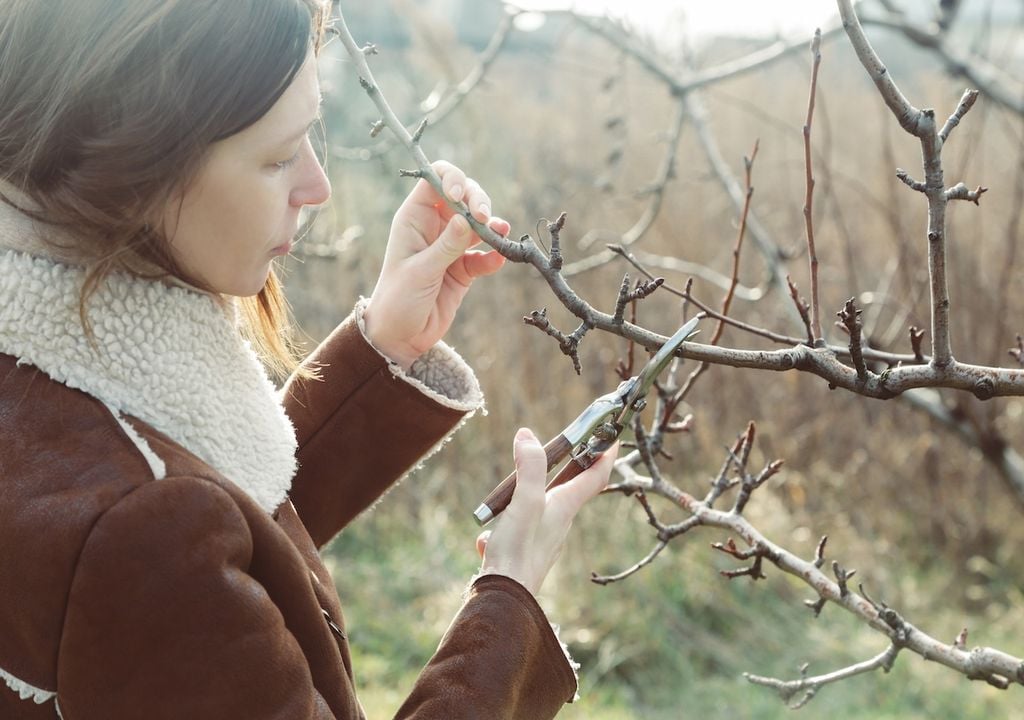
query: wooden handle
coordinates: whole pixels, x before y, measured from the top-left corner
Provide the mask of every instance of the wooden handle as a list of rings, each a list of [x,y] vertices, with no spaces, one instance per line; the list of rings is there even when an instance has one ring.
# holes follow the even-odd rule
[[[546,492],[569,481],[577,476],[586,469],[586,468],[575,459],[571,459],[548,484],[546,487]]]
[[[516,481],[516,472],[513,471],[486,497],[474,514],[480,524],[485,524],[504,510],[510,502],[514,492]],[[572,446],[563,434],[559,434],[544,446],[546,458],[546,469],[549,470],[553,467],[572,450]],[[558,483],[565,482],[573,476],[570,476]],[[548,486],[552,487],[558,477]],[[576,465],[575,462],[568,465]]]

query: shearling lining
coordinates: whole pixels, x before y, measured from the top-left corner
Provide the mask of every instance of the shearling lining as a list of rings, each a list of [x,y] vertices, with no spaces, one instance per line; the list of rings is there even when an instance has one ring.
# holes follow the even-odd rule
[[[0,351],[35,366],[54,379],[102,400],[112,411],[140,419],[172,438],[246,491],[268,513],[284,501],[296,469],[294,431],[257,356],[236,329],[234,311],[209,295],[124,274],[111,275],[89,302],[89,317],[96,342],[90,342],[79,320],[78,299],[85,273],[82,269],[12,251],[0,254]]]

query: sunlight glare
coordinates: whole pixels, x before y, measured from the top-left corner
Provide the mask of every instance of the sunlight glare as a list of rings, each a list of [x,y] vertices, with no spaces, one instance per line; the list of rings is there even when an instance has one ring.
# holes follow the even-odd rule
[[[523,0],[515,5],[527,10],[544,9],[574,9],[587,14],[604,14],[627,21],[642,31],[651,33],[658,37],[681,32],[692,39],[714,35],[749,36],[791,36],[811,33],[837,15],[835,4],[827,0],[786,0],[782,2],[767,2],[763,0],[677,0],[673,3],[662,0]]]

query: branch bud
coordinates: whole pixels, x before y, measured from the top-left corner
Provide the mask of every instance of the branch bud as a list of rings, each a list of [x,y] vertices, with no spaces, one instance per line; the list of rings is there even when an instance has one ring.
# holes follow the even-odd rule
[[[962,651],[966,649],[966,645],[968,634],[968,628],[964,627],[957,636],[954,640],[953,647],[957,649]]]

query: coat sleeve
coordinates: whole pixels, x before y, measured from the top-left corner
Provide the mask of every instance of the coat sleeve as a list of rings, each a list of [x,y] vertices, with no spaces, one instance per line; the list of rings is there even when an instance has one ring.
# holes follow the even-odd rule
[[[554,717],[563,705],[574,698],[577,687],[575,669],[532,594],[512,579],[499,575],[483,575],[472,584],[465,603],[444,636],[436,653],[425,668],[412,692],[397,714],[396,720],[421,720],[487,718],[491,720],[544,720]]]
[[[408,375],[368,343],[361,329],[362,301],[351,315],[312,353],[306,364],[320,369],[320,380],[290,379],[284,388],[282,402],[296,429],[298,469],[289,497],[318,547],[323,545],[358,514],[375,502],[392,484],[438,447],[466,417],[482,406],[483,400],[477,380],[465,362],[449,347],[441,342],[414,364]]]
[[[189,478],[167,478],[141,486],[109,508],[98,520],[83,547],[71,585],[58,662],[58,702],[63,716],[71,720],[224,720],[231,717],[252,720],[337,720],[313,684],[310,668],[297,641],[265,589],[248,573],[253,557],[253,538],[242,512],[226,492],[207,481]]]

